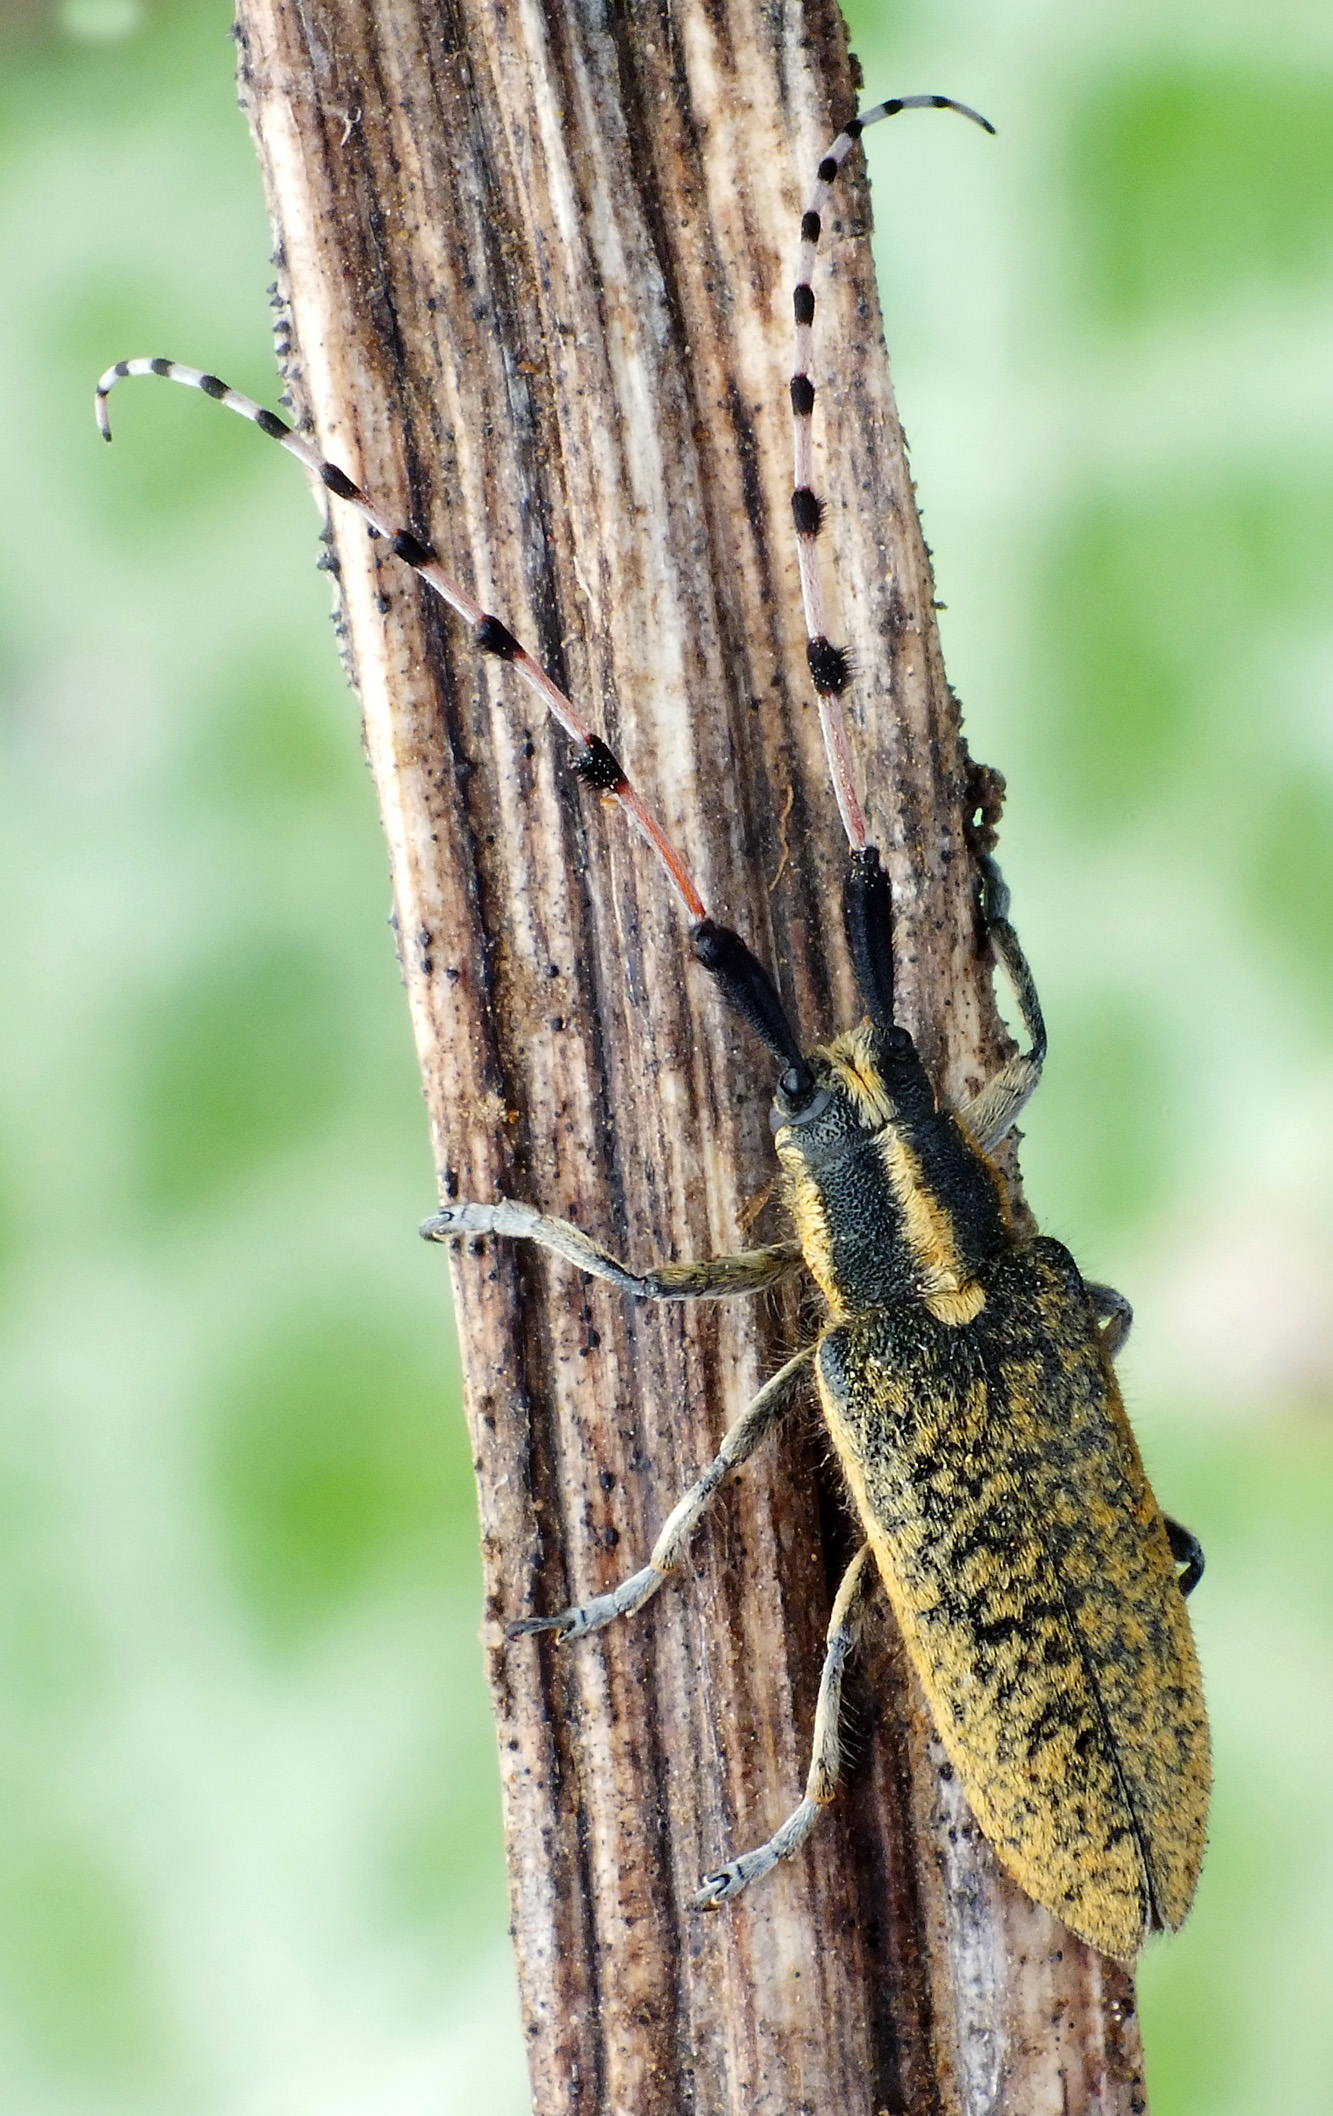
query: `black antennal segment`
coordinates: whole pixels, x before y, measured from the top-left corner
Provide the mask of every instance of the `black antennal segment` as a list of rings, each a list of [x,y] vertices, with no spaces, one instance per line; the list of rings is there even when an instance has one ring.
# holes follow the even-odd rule
[[[872,1021],[884,1027],[894,1024],[894,974],[891,885],[875,845],[868,845],[851,855],[844,891],[844,907],[847,936],[861,998]]]
[[[715,977],[727,1002],[745,1021],[785,1069],[799,1074],[799,1082],[793,1082],[791,1092],[798,1093],[812,1081],[798,1042],[770,976],[753,953],[735,932],[707,918],[691,927],[691,941],[696,958]]]

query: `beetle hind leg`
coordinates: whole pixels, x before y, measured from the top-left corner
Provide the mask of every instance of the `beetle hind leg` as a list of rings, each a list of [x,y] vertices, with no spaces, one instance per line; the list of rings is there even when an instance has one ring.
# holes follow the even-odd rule
[[[843,1681],[847,1664],[859,1640],[876,1574],[868,1542],[851,1562],[840,1585],[831,1616],[816,1713],[812,1757],[803,1800],[768,1841],[706,1877],[693,1900],[693,1909],[716,1908],[801,1848],[824,1808],[835,1798],[841,1774],[842,1752],[840,1723]]]
[[[1204,1552],[1201,1542],[1192,1532],[1170,1516],[1163,1516],[1173,1558],[1183,1569],[1179,1576],[1179,1586],[1183,1597],[1188,1597],[1202,1578],[1205,1568]]]

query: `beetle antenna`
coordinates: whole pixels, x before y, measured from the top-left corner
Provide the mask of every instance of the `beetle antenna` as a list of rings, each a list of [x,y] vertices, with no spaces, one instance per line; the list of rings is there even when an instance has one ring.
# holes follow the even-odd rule
[[[813,489],[813,412],[816,392],[811,377],[815,304],[813,275],[824,215],[839,173],[867,126],[906,110],[921,108],[952,109],[992,134],[995,128],[978,111],[942,94],[887,99],[857,115],[830,145],[818,166],[816,181],[801,221],[799,258],[793,301],[795,332],[793,372],[790,387],[793,422],[794,483],[792,505],[807,636],[807,659],[816,693],[834,791],[846,836],[854,854],[866,849],[866,825],[853,782],[850,753],[840,699],[852,676],[849,653],[827,638],[823,585],[815,547],[826,506]]]
[[[706,918],[691,929],[691,941],[696,957],[713,975],[729,1004],[741,1016],[788,1073],[799,1073],[801,1087],[809,1084],[811,1078],[800,1047],[772,979],[752,951],[733,931]]]
[[[846,932],[865,1009],[874,1022],[893,1023],[893,931],[889,879],[867,834],[853,774],[841,696],[854,674],[850,655],[828,638],[821,573],[815,545],[826,509],[815,488],[815,389],[809,375],[815,355],[815,261],[825,213],[841,168],[867,126],[906,110],[954,110],[992,134],[994,124],[950,95],[895,95],[856,116],[826,151],[800,224],[800,251],[791,308],[796,319],[796,356],[791,363],[791,454],[794,460],[791,505],[806,625],[806,658],[819,707],[819,722],[838,809],[852,858],[843,891]]]
[[[849,653],[827,638],[823,584],[815,544],[825,516],[825,504],[813,488],[813,414],[816,392],[811,376],[815,299],[813,276],[824,216],[836,179],[867,126],[911,108],[952,109],[992,134],[995,128],[978,111],[942,94],[891,98],[858,114],[830,145],[818,167],[816,182],[801,220],[799,260],[793,299],[795,342],[790,395],[793,417],[794,484],[792,502],[807,639],[807,660],[815,690],[834,794],[852,856],[845,887],[845,909],[849,943],[863,1000],[872,1019],[887,1025],[893,1020],[893,975],[890,889],[876,849],[869,843],[864,815],[855,788],[841,697],[853,674]]]
[[[574,742],[573,770],[588,785],[619,806],[656,855],[693,925],[708,918],[704,901],[675,849],[608,746],[582,719],[567,696],[499,619],[485,611],[443,568],[430,546],[388,518],[342,469],[323,458],[314,442],[271,412],[209,373],[159,357],[116,362],[102,377],[96,388],[95,413],[104,440],[112,439],[106,398],[118,382],[129,376],[153,375],[199,390],[244,417],[313,471],[327,490],[356,510],[380,538],[453,610],[471,625],[477,650],[508,663]]]
[[[355,509],[379,537],[453,610],[470,624],[477,649],[509,664],[576,745],[571,767],[583,782],[620,807],[657,856],[689,918],[692,947],[699,962],[714,976],[726,1001],[743,1018],[783,1068],[809,1080],[800,1047],[770,976],[739,936],[709,918],[706,905],[679,856],[607,744],[586,725],[568,697],[498,618],[486,612],[444,569],[429,545],[390,520],[344,471],[322,457],[315,443],[270,411],[207,372],[159,357],[116,362],[96,385],[95,413],[104,440],[112,439],[106,401],[113,387],[128,376],[152,375],[197,389],[245,418],[312,470],[326,489]]]
[[[877,1025],[888,1027],[894,1023],[894,974],[891,885],[876,846],[867,845],[852,853],[844,888],[844,906],[847,935],[858,986],[867,1013]]]

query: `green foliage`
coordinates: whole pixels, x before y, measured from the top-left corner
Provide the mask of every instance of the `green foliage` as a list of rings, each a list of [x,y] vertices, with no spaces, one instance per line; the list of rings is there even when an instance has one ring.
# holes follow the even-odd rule
[[[293,828],[307,814],[319,820],[342,810],[350,827],[364,822],[371,805],[351,698],[342,714],[331,712],[331,671],[324,669],[318,682],[308,656],[297,659],[286,635],[279,635],[256,650],[251,642],[224,675],[195,730],[195,747],[183,763],[181,795],[229,817],[259,839]]]
[[[62,2076],[118,2087],[150,2083],[162,2033],[145,1944],[144,1915],[132,1892],[93,1847],[63,1835],[47,1821],[10,1804],[20,1793],[11,1785],[6,1806],[11,1826],[0,1849],[0,2001],[31,2056]]]
[[[1254,770],[1282,771],[1284,759],[1264,740],[1284,702],[1272,672],[1279,641],[1326,625],[1330,606],[1324,555],[1333,537],[1333,477],[1302,477],[1221,480],[1197,476],[1169,485],[1158,481],[1132,494],[1089,497],[1051,530],[1043,593],[1042,651],[1050,657],[1048,757],[1058,775],[1058,813],[1072,825],[1108,832],[1131,829],[1148,809],[1177,815],[1190,785],[1219,792],[1236,819],[1254,798]]]
[[[1285,967],[1291,983],[1309,1006],[1316,1026],[1326,1029],[1333,1004],[1333,985],[1327,970],[1333,958],[1333,787],[1309,767],[1273,779],[1255,805],[1242,873],[1250,915],[1260,941]]]
[[[447,1557],[470,1552],[476,1533],[465,1433],[453,1407],[443,1403],[437,1347],[416,1348],[372,1314],[358,1315],[355,1295],[340,1303],[305,1303],[297,1315],[246,1348],[240,1364],[221,1381],[209,1449],[210,1512],[220,1527],[232,1576],[260,1636],[278,1643],[298,1641],[352,1609],[358,1596],[384,1588],[386,1576],[421,1573],[437,1581],[449,1575]]]
[[[1164,1199],[1171,1196],[1177,1176],[1176,1141],[1165,1111],[1171,1070],[1152,1016],[1124,989],[1110,989],[1062,1019],[1058,1031],[1060,1062],[1042,1083],[1040,1108],[1034,1107],[1024,1155],[1025,1178],[1034,1207],[1044,1225],[1068,1239],[1093,1228],[1107,1244],[1150,1226]]]
[[[1257,64],[1248,53],[1243,59],[1154,63],[1093,86],[1074,107],[1067,150],[1067,182],[1078,215],[1081,289],[1091,318],[1112,326],[1140,325],[1196,313],[1202,305],[1268,285],[1316,285],[1333,267],[1333,76]]]
[[[141,1053],[133,1067],[141,1147],[141,1184],[148,1207],[168,1211],[216,1204],[218,1193],[279,1152],[292,1151],[329,1122],[338,1104],[343,1073],[341,1044],[345,1017],[336,973],[299,946],[272,941],[192,964],[177,988],[162,995],[137,1027]]]

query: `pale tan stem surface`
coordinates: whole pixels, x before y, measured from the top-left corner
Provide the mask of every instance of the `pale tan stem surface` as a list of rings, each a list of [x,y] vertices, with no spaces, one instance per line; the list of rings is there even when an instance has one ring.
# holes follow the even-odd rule
[[[289,388],[327,454],[411,525],[567,686],[657,808],[712,908],[772,962],[808,1039],[836,1031],[857,1014],[837,910],[843,856],[805,663],[789,505],[790,292],[799,212],[819,153],[856,104],[837,7],[684,0],[608,13],[582,0],[242,0],[241,77],[264,168],[290,308]],[[1116,2112],[1144,2107],[1132,1981],[1091,1955],[1005,1881],[950,1784],[882,1613],[847,1684],[855,1731],[850,1786],[799,1859],[714,1916],[688,1909],[701,1876],[770,1833],[804,1784],[830,1597],[855,1541],[811,1423],[746,1469],[701,1530],[691,1565],[636,1619],[562,1651],[543,1638],[504,1644],[504,1621],[592,1596],[643,1561],[665,1516],[749,1396],[800,1340],[799,1316],[776,1298],[698,1311],[642,1307],[527,1248],[493,1242],[453,1259],[487,1575],[485,1635],[504,1783],[515,1942],[539,2116],[872,2116],[879,2111]],[[501,666],[480,663],[463,628],[335,505],[343,619],[389,846],[402,958],[444,1194],[520,1197],[576,1222],[637,1264],[771,1241],[770,1067],[689,959],[677,906],[646,851],[564,769],[565,743]],[[1000,1047],[963,828],[970,792],[884,353],[857,169],[821,258],[818,426],[833,634],[856,652],[851,735],[871,825],[894,873],[904,1008],[947,1095],[973,1093]]]

